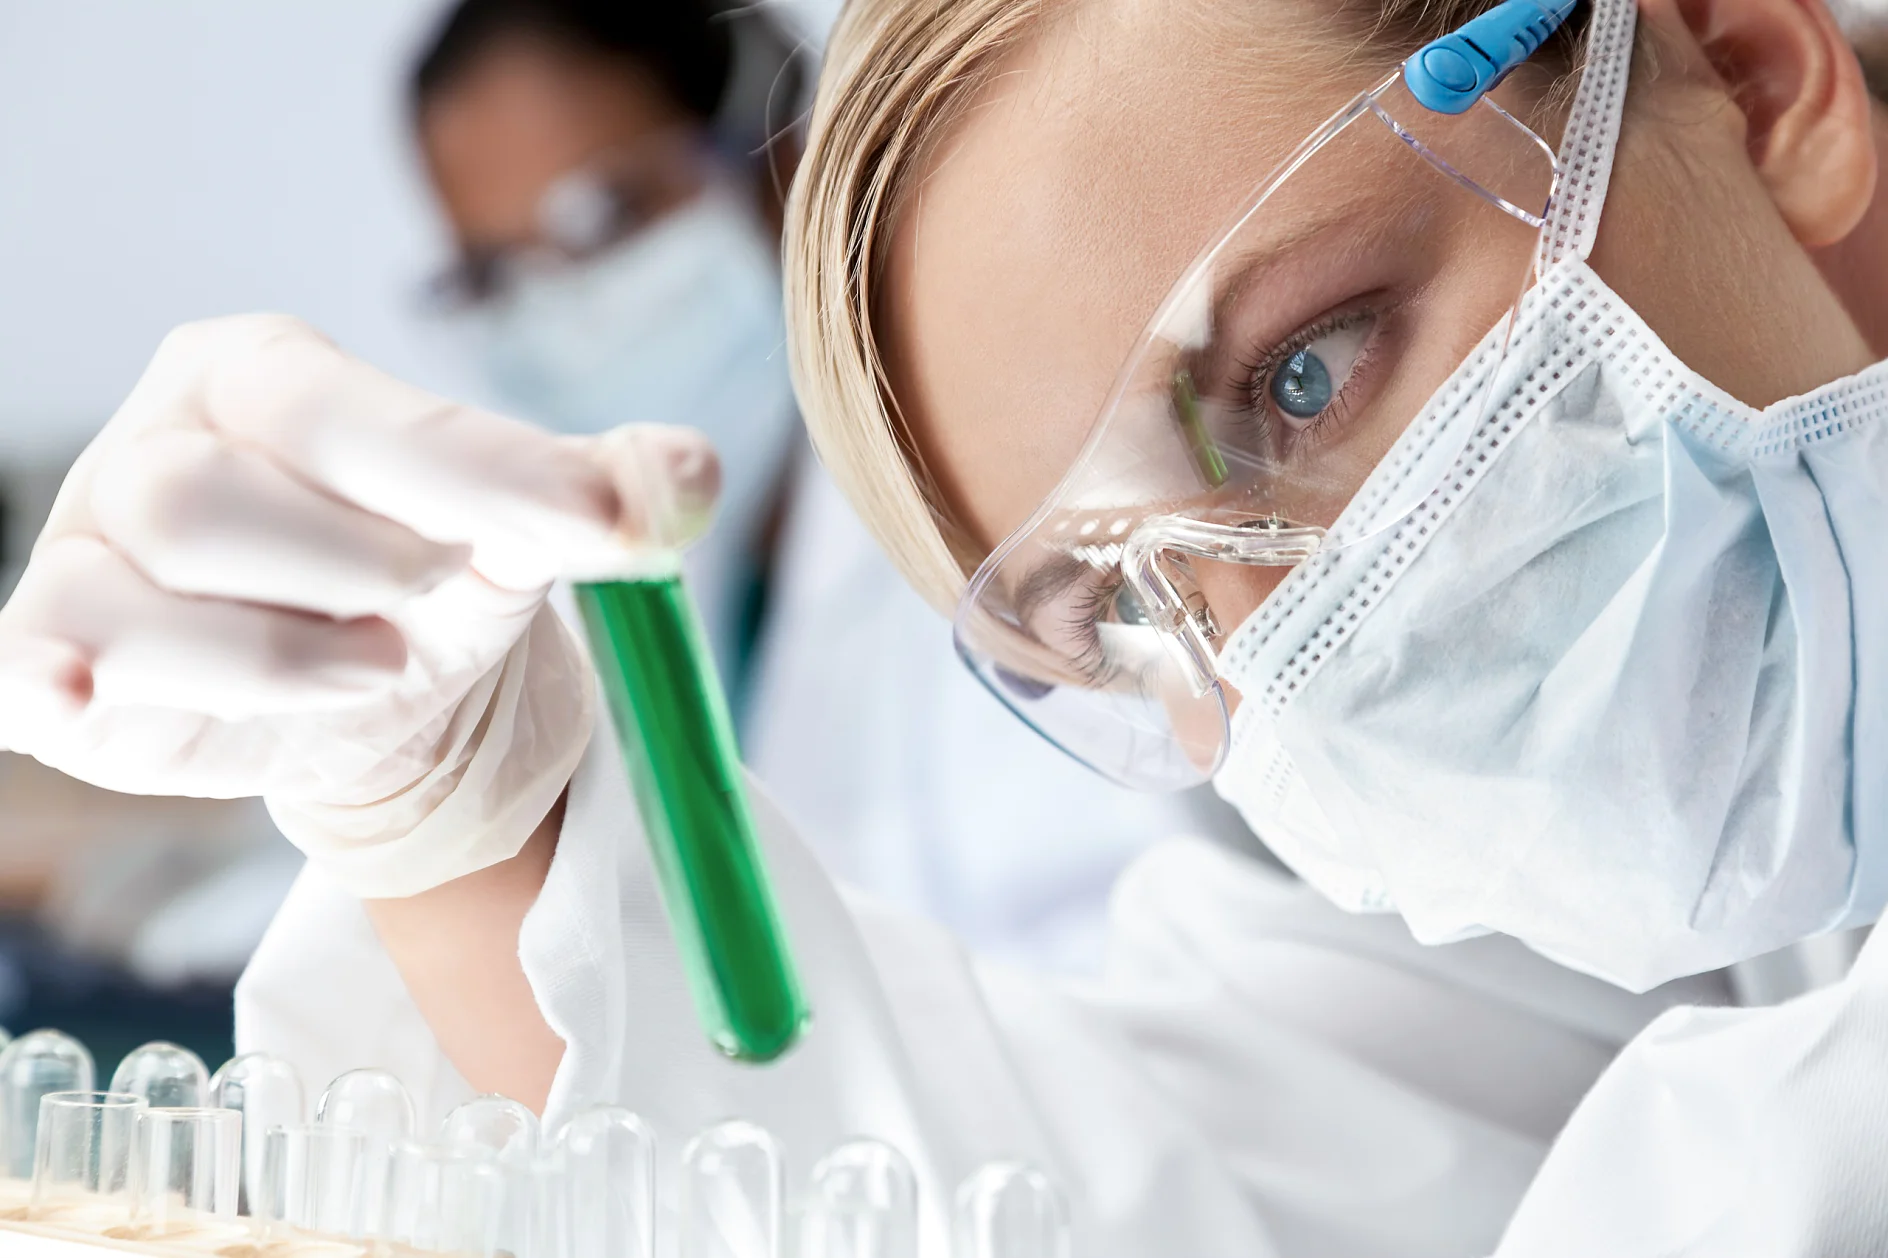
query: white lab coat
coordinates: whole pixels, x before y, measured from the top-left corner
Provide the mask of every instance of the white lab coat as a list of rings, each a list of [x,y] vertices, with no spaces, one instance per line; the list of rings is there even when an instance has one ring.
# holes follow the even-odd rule
[[[559,850],[521,938],[521,958],[547,1021],[568,1044],[549,1099],[547,1122],[605,1099],[634,1106],[656,1126],[670,1161],[692,1131],[736,1114],[769,1126],[785,1143],[794,1188],[824,1149],[850,1135],[878,1135],[910,1153],[924,1184],[926,1255],[942,1258],[949,1188],[981,1162],[1022,1156],[1048,1168],[1072,1194],[1081,1258],[1474,1255],[1490,1252],[1526,1189],[1504,1256],[1833,1253],[1817,1223],[1877,1225],[1888,1212],[1888,1189],[1856,1188],[1888,1123],[1888,1024],[1878,963],[1830,990],[1773,1010],[1675,1010],[1644,1026],[1675,1001],[1723,999],[1722,979],[1696,979],[1638,998],[1552,965],[1501,938],[1423,949],[1391,918],[1348,918],[1268,866],[1191,839],[1159,843],[1127,873],[1114,898],[1115,946],[1106,982],[1063,988],[968,956],[938,929],[841,894],[765,798],[757,802],[766,844],[817,1016],[808,1038],[786,1060],[764,1070],[723,1061],[704,1044],[678,971],[613,740],[601,727],[573,786]],[[238,1047],[287,1054],[314,1081],[368,1063],[394,1069],[414,1087],[428,1122],[470,1092],[440,1055],[355,902],[311,871],[299,882],[237,992]],[[1545,1162],[1540,1160],[1581,1094],[1636,1033]],[[1670,1243],[1702,1225],[1709,1247]]]

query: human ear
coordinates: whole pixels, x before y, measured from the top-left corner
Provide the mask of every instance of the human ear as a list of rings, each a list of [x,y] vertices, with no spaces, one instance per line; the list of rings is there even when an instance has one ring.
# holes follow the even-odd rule
[[[1843,240],[1856,226],[1872,201],[1877,175],[1877,152],[1872,138],[1870,97],[1858,62],[1823,0],[1640,0],[1645,19],[1669,40],[1677,40],[1709,67],[1741,115],[1751,163],[1798,242],[1812,250]]]

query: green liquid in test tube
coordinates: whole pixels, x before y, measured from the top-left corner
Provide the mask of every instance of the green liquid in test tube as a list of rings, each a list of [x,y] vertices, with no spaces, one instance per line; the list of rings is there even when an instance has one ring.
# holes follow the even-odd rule
[[[662,895],[697,1007],[713,1044],[730,1057],[753,1062],[773,1061],[795,1042],[809,1018],[756,837],[728,709],[699,618],[678,571],[667,575],[578,585],[576,593],[653,855]]]

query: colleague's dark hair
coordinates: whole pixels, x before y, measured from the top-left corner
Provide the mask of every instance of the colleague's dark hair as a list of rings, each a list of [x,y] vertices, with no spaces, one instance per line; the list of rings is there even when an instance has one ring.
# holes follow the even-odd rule
[[[727,90],[733,67],[732,41],[725,18],[712,0],[461,0],[441,22],[415,62],[409,82],[409,100],[415,112],[466,71],[477,58],[506,37],[525,35],[551,40],[578,51],[622,59],[655,78],[682,108],[704,121],[712,120]]]

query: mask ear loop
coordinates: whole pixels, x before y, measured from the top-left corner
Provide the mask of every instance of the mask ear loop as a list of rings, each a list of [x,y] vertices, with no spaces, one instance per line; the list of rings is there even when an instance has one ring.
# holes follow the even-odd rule
[[[1464,407],[1428,439],[1428,449],[1414,458],[1433,467],[1439,461],[1451,465],[1492,410],[1500,365],[1507,357],[1522,305],[1541,274],[1547,224],[1551,221],[1561,185],[1562,169],[1552,147],[1533,130],[1493,101],[1483,97],[1451,113],[1476,108],[1491,111],[1520,141],[1537,150],[1548,174],[1545,198],[1538,210],[1524,206],[1472,179],[1381,105],[1380,94],[1400,80],[1394,79],[1368,101],[1368,110],[1414,154],[1458,187],[1538,234],[1514,296],[1497,327],[1459,370],[1461,377],[1485,376],[1474,384],[1481,392],[1480,404]],[[1326,549],[1354,546],[1374,539],[1402,524],[1434,490],[1438,477],[1405,475],[1400,478],[1404,487],[1385,503],[1371,507],[1365,520],[1339,519],[1327,540]],[[1447,385],[1411,425],[1424,424],[1431,413],[1445,403],[1449,392]]]
[[[1633,55],[1637,0],[1592,0],[1585,62],[1560,148],[1561,193],[1548,215],[1539,267],[1543,274],[1571,259],[1586,260],[1593,248],[1613,167]]]
[[[1566,261],[1587,259],[1593,246],[1613,166],[1632,58],[1637,0],[1593,0],[1585,61],[1559,152],[1485,95],[1573,12],[1569,0],[1552,0],[1545,13],[1552,25],[1543,27],[1532,20],[1544,10],[1538,0],[1510,0],[1482,18],[1420,50],[1405,63],[1402,76],[1414,97],[1426,106],[1424,77],[1436,78],[1428,55],[1446,45],[1458,53],[1468,49],[1495,64],[1477,67],[1476,81],[1444,84],[1454,95],[1451,105],[1439,101],[1437,112],[1461,113],[1474,106],[1490,109],[1545,152],[1551,172],[1549,194],[1539,215],[1533,215],[1469,179],[1381,108],[1378,99],[1395,80],[1372,94],[1371,109],[1415,152],[1445,176],[1526,224],[1538,219],[1539,237],[1518,293],[1499,329],[1464,366],[1464,374],[1484,373],[1481,404],[1464,408],[1434,441],[1454,461],[1495,405],[1500,373],[1530,292],[1541,278]],[[1324,545],[1329,549],[1360,544],[1399,526],[1426,498],[1435,478],[1413,476],[1403,497],[1373,510],[1363,522],[1340,519]],[[1513,44],[1495,45],[1477,24],[1501,18]]]

